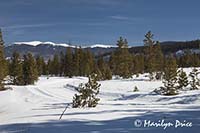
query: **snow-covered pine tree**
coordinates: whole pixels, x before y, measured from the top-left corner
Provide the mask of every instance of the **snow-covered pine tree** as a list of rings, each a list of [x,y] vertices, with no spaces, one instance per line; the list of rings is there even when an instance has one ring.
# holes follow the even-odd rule
[[[188,86],[189,82],[187,76],[187,74],[182,70],[184,69],[180,69],[178,72],[178,84],[177,88],[179,89],[183,89],[183,88]]]
[[[190,84],[191,86],[191,90],[196,90],[200,88],[200,79],[198,77],[199,72],[198,69],[194,68],[193,67],[192,73],[191,71],[189,75],[191,78]]]
[[[90,75],[89,76],[89,81],[85,84],[80,84],[78,88],[77,89],[77,90],[79,94],[75,94],[74,98],[73,96],[73,101],[72,106],[73,108],[84,107],[96,107],[97,104],[100,99],[96,97],[99,93],[100,85],[101,84],[97,83],[97,74],[92,74]]]
[[[167,58],[165,62],[164,73],[163,81],[164,85],[164,95],[175,95],[177,94],[177,90],[175,89],[177,89],[176,85],[177,81],[177,72],[178,68],[176,62],[176,61],[173,56],[170,56],[168,59]]]

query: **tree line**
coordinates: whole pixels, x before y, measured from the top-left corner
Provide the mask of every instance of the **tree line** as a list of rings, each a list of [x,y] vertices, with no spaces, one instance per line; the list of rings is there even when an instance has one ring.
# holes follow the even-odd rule
[[[66,52],[61,52],[60,54],[56,54],[46,62],[42,56],[38,56],[34,57],[30,52],[26,55],[21,55],[15,51],[12,56],[10,60],[5,60],[3,49],[3,40],[1,31],[0,33],[0,65],[1,63],[0,72],[0,88],[3,88],[3,80],[7,74],[9,75],[13,84],[17,85],[21,85],[34,84],[34,82],[38,80],[38,77],[42,75],[55,76],[65,76],[70,78],[74,76],[88,76],[93,73],[97,73],[97,80],[109,80],[114,75],[124,78],[130,78],[134,74],[138,75],[140,73],[149,73],[149,80],[158,80],[166,78],[167,68],[170,70],[175,67],[200,67],[200,55],[192,52],[188,50],[184,51],[184,54],[180,56],[176,56],[175,54],[168,55],[164,55],[161,49],[159,41],[154,41],[154,36],[150,31],[145,34],[144,41],[144,49],[142,53],[138,53],[134,54],[129,51],[128,41],[124,38],[120,37],[116,44],[117,48],[112,54],[108,56],[104,56],[100,55],[96,57],[88,50],[84,50],[80,47],[76,48],[73,51],[70,47],[66,48]],[[171,61],[175,61],[175,64],[171,63]],[[170,66],[170,64],[174,64]]]

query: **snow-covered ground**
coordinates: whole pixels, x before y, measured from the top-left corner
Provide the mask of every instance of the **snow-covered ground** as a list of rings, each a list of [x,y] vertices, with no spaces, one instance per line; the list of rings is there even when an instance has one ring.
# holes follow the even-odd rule
[[[59,132],[68,133],[101,133],[108,132],[106,133],[119,132],[153,132],[151,133],[160,132],[199,132],[200,128],[200,90],[190,91],[182,91],[179,95],[173,96],[164,96],[155,94],[151,91],[163,85],[161,81],[148,81],[144,75],[140,75],[139,77],[126,80],[115,79],[107,81],[100,81],[101,85],[99,97],[101,98],[99,105],[95,108],[73,108],[69,107],[60,121],[59,118],[66,106],[72,102],[72,98],[76,92],[73,86],[78,86],[78,84],[87,82],[87,78],[83,77],[66,78],[60,77],[51,77],[48,79],[45,77],[40,77],[39,81],[34,85],[26,86],[11,86],[14,90],[0,91],[0,133],[8,133],[6,132],[14,133],[18,132],[29,133],[61,133]],[[162,125],[169,123],[173,124],[173,126],[167,127],[158,127],[145,125],[146,121],[154,122],[158,124],[163,121]],[[192,123],[192,127],[174,127],[178,122],[183,124]],[[135,86],[137,86],[140,92],[133,92]]]

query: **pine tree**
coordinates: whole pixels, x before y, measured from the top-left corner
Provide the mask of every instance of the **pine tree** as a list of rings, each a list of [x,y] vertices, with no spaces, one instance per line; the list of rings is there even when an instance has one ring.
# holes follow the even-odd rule
[[[73,70],[74,76],[79,76],[80,74],[79,69],[80,71],[80,56],[78,47],[74,49],[76,50],[75,51],[73,57]]]
[[[110,67],[107,65],[106,65],[104,77],[104,80],[111,80],[112,78],[112,73]]]
[[[120,38],[117,42],[118,49],[117,47],[117,49],[111,57],[112,60],[110,60],[112,66],[110,67],[114,70],[112,70],[116,76],[117,75],[118,75],[123,78],[130,78],[132,75],[131,69],[133,64],[132,56],[128,50],[128,44],[127,40],[122,38],[121,36]]]
[[[117,74],[115,72],[116,66],[116,64],[114,59],[116,58],[114,52],[112,52],[109,59],[109,65],[111,70],[113,74]]]
[[[191,71],[189,75],[191,78],[190,84],[191,86],[191,90],[195,90],[199,89],[200,85],[200,81],[198,77],[199,72],[198,69],[194,68],[193,67],[192,73]]]
[[[83,54],[84,59],[83,57],[81,62],[83,62],[82,66],[83,68],[83,76],[87,76],[91,74],[94,70],[94,57],[90,51],[88,50],[86,50]]]
[[[97,74],[97,79],[96,77],[97,81],[103,80],[103,75],[99,68],[97,64],[95,64],[95,68],[94,73]]]
[[[36,62],[34,58],[31,53],[26,54],[28,55],[24,55],[23,70],[23,77],[24,85],[33,84],[34,84],[34,82],[38,80],[38,75]]]
[[[51,72],[52,68],[52,64],[51,66],[52,62],[51,59],[48,59],[46,67],[47,69],[47,75],[52,75],[52,70]]]
[[[187,74],[182,70],[184,69],[180,69],[178,72],[178,89],[183,89],[183,88],[188,86],[189,82],[188,81]]]
[[[61,52],[60,55],[60,76],[64,76],[65,66],[65,56],[63,52]]]
[[[145,68],[146,72],[149,72],[150,80],[151,80],[155,79],[154,74],[155,72],[159,72],[159,75],[162,70],[163,66],[163,54],[161,50],[160,43],[158,41],[154,41],[153,38],[154,35],[153,35],[150,30],[145,36],[144,42],[145,50],[144,49],[145,57]]]
[[[164,62],[164,58],[163,53],[161,49],[160,42],[158,41],[157,40],[154,46],[154,51],[155,65],[155,71],[158,72],[162,72],[163,70]]]
[[[50,71],[50,73],[55,76],[59,76],[60,72],[60,67],[59,56],[56,54],[55,54],[52,61],[49,62],[50,64],[49,63],[50,67],[49,65]]]
[[[164,70],[164,75],[163,79],[164,79],[163,81],[165,90],[164,90],[165,95],[175,95],[177,94],[177,90],[175,89],[177,89],[176,85],[177,81],[177,72],[178,68],[176,62],[176,61],[173,56],[170,56],[167,60],[166,58]]]
[[[91,74],[92,74],[93,70],[94,72],[95,61],[94,56],[91,51],[87,50],[86,52],[87,58],[88,59],[87,62],[89,65],[89,69],[90,67],[89,74],[88,72],[87,76]]]
[[[12,57],[11,60],[10,69],[11,67],[10,72],[10,76],[11,76],[13,80],[13,84],[16,85],[22,85],[24,84],[23,79],[23,71],[22,62],[20,58],[20,54],[16,52],[14,52]]]
[[[75,94],[75,96],[73,98],[73,105],[72,103],[73,108],[84,107],[96,107],[97,104],[100,99],[96,97],[99,93],[100,85],[101,84],[97,83],[97,76],[96,74],[92,74],[89,76],[89,80],[85,85],[81,84],[79,86],[77,90],[79,94]]]
[[[85,67],[83,67],[83,64],[85,64],[84,53],[82,48],[81,47],[78,49],[79,61],[80,59],[79,64],[79,76],[85,76],[85,69],[84,71]]]
[[[133,58],[133,66],[132,71],[134,74],[143,73],[144,71],[144,55],[142,54],[138,55],[134,55]]]
[[[145,67],[146,71],[150,73],[151,75],[155,70],[155,62],[154,53],[154,49],[153,47],[155,43],[155,41],[153,41],[153,37],[154,35],[150,32],[152,31],[148,31],[146,35],[145,36],[144,43],[145,49],[144,53],[145,51]]]
[[[99,78],[99,80],[108,80],[112,79],[112,73],[108,64],[104,61],[103,56],[102,56],[97,60],[97,64],[96,69],[97,69],[96,73],[98,74]]]
[[[42,62],[43,66],[42,64],[42,71],[43,69],[42,75],[48,75],[48,67],[43,57],[43,64]]]
[[[4,87],[4,82],[3,84],[4,79],[7,74],[7,66],[4,54],[4,43],[1,30],[0,28],[0,90],[6,89]]]
[[[71,78],[73,75],[73,56],[72,51],[70,47],[68,47],[66,52],[65,59],[65,73],[64,71],[65,76],[69,76]]]
[[[40,77],[44,72],[44,65],[45,63],[43,57],[39,56],[37,56],[36,59],[37,70]]]

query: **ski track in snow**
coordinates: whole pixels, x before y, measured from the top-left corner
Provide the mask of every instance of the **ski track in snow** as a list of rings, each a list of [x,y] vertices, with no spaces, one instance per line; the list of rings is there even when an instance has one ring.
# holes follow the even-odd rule
[[[178,132],[197,132],[200,127],[200,90],[188,91],[182,91],[179,95],[173,96],[163,96],[152,93],[152,91],[162,85],[162,81],[152,81],[152,82],[145,80],[144,75],[141,75],[137,78],[126,80],[120,80],[100,81],[101,87],[99,96],[101,99],[99,105],[95,108],[68,108],[62,118],[62,120],[58,120],[61,114],[67,105],[71,103],[73,97],[76,92],[75,89],[80,83],[86,83],[88,78],[82,77],[67,78],[57,77],[51,77],[48,79],[45,77],[40,77],[39,81],[35,85],[23,86],[10,86],[14,89],[0,92],[1,101],[0,102],[0,133],[14,132],[37,133],[42,133],[46,132],[50,133],[59,132],[78,132],[100,133],[109,132],[147,132],[163,132],[163,128],[139,128],[134,126],[134,120],[138,119],[145,120],[145,119],[156,120],[164,119],[169,121],[182,120],[193,121],[193,128],[169,128],[164,131],[169,132],[175,131]],[[134,86],[139,87],[139,92],[133,92]],[[190,69],[184,69],[189,73]]]

